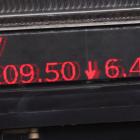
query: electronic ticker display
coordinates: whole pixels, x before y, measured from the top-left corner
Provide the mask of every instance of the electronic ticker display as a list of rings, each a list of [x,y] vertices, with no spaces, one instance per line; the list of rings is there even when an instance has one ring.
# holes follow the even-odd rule
[[[50,31],[46,31],[14,33],[4,33],[0,34],[0,85],[26,84],[37,83],[48,83],[76,81],[85,80],[116,79],[134,77],[140,77],[140,39],[138,39],[140,32],[139,28],[129,30],[126,28],[117,28],[113,30],[110,28],[105,29],[84,29],[78,30],[78,29]]]

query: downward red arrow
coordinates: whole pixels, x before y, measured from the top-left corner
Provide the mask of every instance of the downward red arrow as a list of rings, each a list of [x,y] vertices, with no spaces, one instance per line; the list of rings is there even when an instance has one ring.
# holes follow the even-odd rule
[[[89,69],[85,70],[86,77],[87,75],[88,80],[91,80],[95,78],[96,74],[97,71],[94,69],[93,70],[92,63],[93,65],[92,61],[88,61],[88,68]]]

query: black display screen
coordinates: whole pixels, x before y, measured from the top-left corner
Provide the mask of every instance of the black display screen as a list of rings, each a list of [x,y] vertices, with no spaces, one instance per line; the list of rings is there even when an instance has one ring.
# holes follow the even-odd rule
[[[138,39],[140,32],[140,28],[131,28],[131,30],[127,28],[114,28],[112,31],[112,28],[102,29],[78,29],[43,31],[32,32],[10,33],[1,33],[0,38],[0,85],[22,84],[39,83],[51,83],[64,81],[67,82],[72,81],[104,79],[115,79],[135,77],[140,77],[140,39]]]

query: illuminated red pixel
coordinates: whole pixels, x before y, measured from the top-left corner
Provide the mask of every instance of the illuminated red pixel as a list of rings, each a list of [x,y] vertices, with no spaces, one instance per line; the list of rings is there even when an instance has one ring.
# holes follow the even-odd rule
[[[6,43],[6,38],[2,37],[0,37],[0,56],[2,56]]]

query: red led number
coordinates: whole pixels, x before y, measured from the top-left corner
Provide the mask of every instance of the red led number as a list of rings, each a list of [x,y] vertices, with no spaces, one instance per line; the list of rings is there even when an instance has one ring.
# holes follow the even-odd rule
[[[140,58],[137,58],[133,64],[132,63],[132,67],[131,67],[129,72],[132,73],[136,73],[140,74]]]
[[[79,70],[75,69],[78,67],[79,68],[79,66],[77,66],[77,64],[73,62],[67,62],[61,63],[55,62],[53,63],[48,63],[46,64],[46,68],[45,73],[46,71],[47,75],[46,81],[49,82],[56,82],[62,79],[62,80],[67,81],[71,81],[75,79],[77,74],[76,72]]]
[[[66,81],[70,81],[75,79],[76,73],[76,68],[74,63],[72,62],[64,62],[62,65],[61,73],[64,80]],[[66,72],[68,72],[68,75],[66,75]]]
[[[105,73],[107,77],[112,79],[117,78],[118,78],[120,74],[120,70],[118,64],[117,66],[117,62],[120,60],[116,59],[110,59],[106,62],[105,67]]]
[[[1,80],[0,84],[7,84],[12,85],[10,84],[24,83],[22,84],[27,83],[32,83],[35,79],[35,72],[34,65],[28,64],[24,64],[20,66],[19,67],[15,65],[6,65],[5,67],[1,66],[0,67],[0,82]]]
[[[0,85],[3,85],[4,84],[3,79],[3,71],[4,67],[0,65]]]
[[[58,66],[58,63],[56,62],[53,63],[47,63],[46,66],[46,72],[47,74],[51,74],[54,76],[51,78],[46,78],[46,81],[49,82],[54,82],[58,81],[60,76],[59,71],[54,68]]]
[[[46,76],[45,79],[41,78],[41,68],[35,65],[31,64],[23,64],[18,66],[16,65],[6,65],[4,66],[0,65],[0,85],[7,84],[9,85],[14,84],[19,84],[17,83],[25,84],[39,82],[39,83],[44,82],[52,82],[65,81],[69,81],[78,80],[80,76],[81,72],[80,71],[80,64],[77,62],[69,61],[67,61],[62,63],[58,62],[52,62],[46,63],[45,69],[44,71]],[[139,74],[140,77],[140,57],[138,57],[133,63],[129,70],[129,72],[128,74],[126,70],[122,65],[118,64],[120,63],[120,60],[116,58],[112,58],[107,60],[105,63],[105,74],[107,78],[112,79],[119,78],[123,78],[130,77],[135,74]],[[84,71],[86,76],[88,80],[99,79],[100,79],[100,71],[98,67],[98,62],[96,61],[89,60],[88,62],[88,66]]]
[[[35,73],[33,65],[29,64],[24,64],[20,66],[20,73],[21,81],[19,82],[24,83],[32,83],[35,77]]]
[[[18,71],[15,65],[6,65],[8,66],[4,67],[3,72],[3,76],[4,80],[6,83],[7,84],[16,84],[16,83],[18,79]]]

